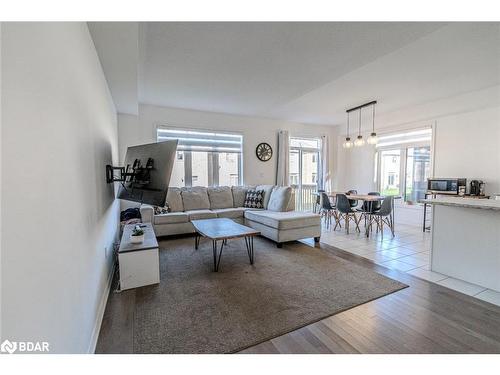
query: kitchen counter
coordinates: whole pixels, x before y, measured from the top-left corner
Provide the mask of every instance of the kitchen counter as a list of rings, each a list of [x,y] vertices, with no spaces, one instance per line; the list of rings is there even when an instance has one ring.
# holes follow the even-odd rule
[[[471,208],[491,210],[495,210],[500,211],[500,200],[484,199],[461,197],[454,196],[452,197],[440,197],[421,200],[420,203],[424,203],[429,204],[436,205],[453,206],[458,207]]]
[[[433,205],[432,216],[432,233],[431,270],[500,292],[500,201],[496,200],[458,197],[438,197],[431,199],[426,199],[420,202]]]

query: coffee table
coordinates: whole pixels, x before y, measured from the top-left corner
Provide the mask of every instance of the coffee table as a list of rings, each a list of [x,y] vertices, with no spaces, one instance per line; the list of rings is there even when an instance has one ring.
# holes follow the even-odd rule
[[[254,262],[254,254],[253,237],[260,234],[260,232],[253,229],[237,223],[230,219],[226,218],[217,218],[213,219],[195,220],[191,221],[196,231],[195,244],[195,248],[197,251],[199,245],[200,237],[205,237],[212,240],[213,258],[214,266],[213,268],[214,272],[218,272],[221,257],[223,249],[229,239],[244,238],[249,259],[252,265]],[[217,241],[221,241],[220,251],[218,251]]]

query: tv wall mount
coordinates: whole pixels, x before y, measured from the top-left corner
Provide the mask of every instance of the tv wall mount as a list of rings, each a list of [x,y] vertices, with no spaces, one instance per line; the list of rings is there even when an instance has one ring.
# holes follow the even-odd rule
[[[142,165],[140,159],[136,159],[131,167],[129,163],[126,167],[118,167],[110,165],[106,165],[106,183],[120,182],[125,189],[127,186],[130,188],[138,187],[137,188],[150,184],[150,173],[154,168],[154,161],[152,158],[148,158],[145,166]]]

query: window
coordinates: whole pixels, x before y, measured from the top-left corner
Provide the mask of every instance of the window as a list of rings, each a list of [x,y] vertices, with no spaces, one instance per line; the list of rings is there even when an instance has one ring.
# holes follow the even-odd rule
[[[242,184],[242,155],[243,137],[238,134],[183,130],[160,127],[157,130],[157,142],[175,139],[179,141],[170,183],[171,187],[198,186],[229,186]]]
[[[432,128],[415,130],[379,136],[379,141],[377,145],[377,164],[375,168],[378,173],[379,187],[382,195],[401,195],[406,202],[416,202],[424,198],[426,189],[426,183],[427,179],[430,175],[430,145],[432,133]]]
[[[315,195],[312,193],[317,191],[317,187],[319,170],[319,165],[318,160],[320,160],[319,154],[321,142],[319,138],[302,138],[290,137],[289,180],[290,184],[295,191],[295,205],[297,210],[308,211],[312,210],[315,202]]]

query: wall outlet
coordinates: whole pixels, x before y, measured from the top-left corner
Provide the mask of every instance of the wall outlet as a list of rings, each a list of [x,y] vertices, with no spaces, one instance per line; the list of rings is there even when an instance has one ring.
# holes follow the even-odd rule
[[[106,245],[104,249],[105,257],[107,260],[109,253],[108,255],[109,249],[108,245],[107,247]]]

